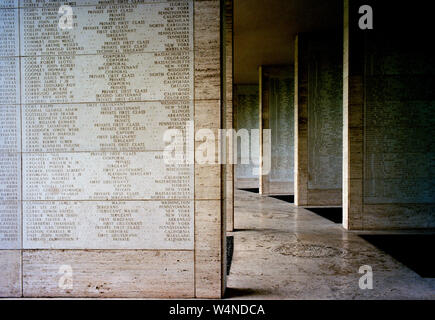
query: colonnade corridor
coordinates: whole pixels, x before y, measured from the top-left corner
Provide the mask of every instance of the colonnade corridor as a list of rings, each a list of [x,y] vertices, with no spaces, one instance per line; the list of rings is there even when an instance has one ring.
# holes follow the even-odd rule
[[[231,105],[232,125],[237,133],[237,162],[231,177],[234,206],[234,211],[226,211],[231,224],[227,229],[227,264],[229,268],[225,297],[231,299],[346,299],[379,300],[404,299],[435,299],[435,264],[431,262],[435,243],[435,141],[434,137],[435,113],[435,66],[428,4],[418,0],[411,5],[395,5],[387,1],[370,0],[291,1],[227,0],[226,21],[233,19],[224,29],[227,64],[233,64],[233,70],[224,72],[225,80],[233,85],[227,106]]]
[[[258,313],[252,299],[355,300],[435,299],[435,182],[435,57],[433,12],[430,1],[337,0],[0,0],[0,299],[190,299],[186,304],[171,301],[161,311],[174,320],[176,315],[207,319],[221,306],[220,315]],[[250,299],[249,304],[221,302],[207,306],[204,300]],[[279,310],[266,305],[265,320]]]
[[[228,281],[226,297],[230,299],[384,299],[435,299],[435,278],[426,278],[419,275],[425,266],[416,266],[406,261],[407,265],[372,244],[364,238],[376,237],[380,232],[362,232],[346,231],[342,226],[303,208],[298,208],[293,204],[247,191],[235,190],[235,231],[229,234],[234,237],[234,249]],[[362,276],[358,271],[364,265],[372,266],[373,273],[373,289],[361,290],[359,283]],[[411,240],[416,231],[382,233],[383,237],[389,234]],[[434,237],[432,233],[417,231],[420,236]],[[429,244],[426,244],[428,250],[427,255],[431,254]],[[429,257],[423,263],[430,264]],[[424,238],[420,243],[424,246]]]

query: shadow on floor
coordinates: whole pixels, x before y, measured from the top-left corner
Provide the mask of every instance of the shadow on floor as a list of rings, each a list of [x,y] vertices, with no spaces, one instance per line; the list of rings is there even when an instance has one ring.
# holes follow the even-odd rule
[[[435,234],[429,235],[360,235],[360,237],[364,239],[379,249],[383,251],[415,272],[423,278],[435,278],[435,259],[433,259],[433,251],[435,247]]]
[[[234,298],[247,297],[255,295],[264,295],[271,294],[269,290],[258,289],[254,289],[244,288],[243,289],[239,288],[226,288],[225,294],[224,298]]]
[[[269,197],[273,198],[290,203],[294,203],[294,195],[270,195]]]
[[[314,213],[333,222],[337,224],[342,224],[343,221],[342,216],[342,208],[329,208],[325,207],[323,208],[305,208],[305,209]]]
[[[252,193],[256,193],[259,194],[259,188],[248,188],[246,189],[240,189],[238,190],[250,192]]]
[[[233,230],[233,232],[276,232],[277,230],[273,228],[259,228],[255,227],[250,229],[246,228],[240,229],[238,228]]]
[[[227,275],[231,274],[230,273],[231,266],[234,249],[234,236],[227,236],[226,239],[226,248],[227,246],[226,254],[227,260],[226,258],[227,264]]]

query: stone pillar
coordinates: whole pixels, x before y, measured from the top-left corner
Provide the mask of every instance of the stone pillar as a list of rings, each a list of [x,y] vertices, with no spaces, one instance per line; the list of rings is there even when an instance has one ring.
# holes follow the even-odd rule
[[[259,153],[259,194],[266,195],[270,193],[269,183],[269,179],[268,174],[263,174],[263,158],[264,141],[263,130],[270,128],[269,122],[269,118],[268,99],[267,90],[268,82],[264,80],[263,73],[263,66],[259,66],[259,123],[260,137],[259,146],[260,144]]]
[[[342,41],[339,30],[326,33],[297,35],[295,42],[295,113],[294,117],[295,125],[295,204],[299,206],[334,206],[341,205],[342,197],[342,61]]]
[[[295,83],[294,109],[295,129],[294,144],[295,148],[294,157],[294,185],[295,205],[300,206],[308,205],[308,172],[307,168],[308,164],[308,82],[308,67],[307,56],[303,53],[307,52],[305,40],[300,42],[300,34],[296,36],[295,43],[295,78],[294,85]]]
[[[196,201],[195,232],[195,298],[221,298],[225,292],[226,274],[225,214],[223,207],[222,194],[223,186],[221,178],[222,172],[222,166],[218,163],[211,165],[204,165],[196,164],[195,171],[195,197]],[[195,99],[197,103],[195,110],[195,131],[202,128],[211,129],[218,138],[218,128],[224,128],[224,120],[222,116],[223,102],[221,94],[221,74],[222,70],[220,49],[222,44],[221,33],[222,20],[221,15],[223,11],[221,7],[221,2],[217,0],[211,0],[205,1],[195,0],[195,93]]]
[[[22,293],[22,240],[21,171],[21,103],[19,43],[19,11],[13,8],[18,7],[18,1],[12,2],[5,1],[0,6],[0,130],[0,271],[0,297],[20,297]]]
[[[357,29],[357,21],[358,7],[355,2],[345,0],[344,15],[344,40],[343,44],[344,48],[343,67],[343,224],[344,228],[351,230],[356,229],[363,229],[362,217],[363,211],[363,170],[364,148],[364,36],[362,32]]]
[[[224,86],[225,96],[225,128],[229,130],[234,128],[233,121],[233,42],[233,0],[225,0],[225,6],[224,21],[223,25],[224,31],[224,37],[223,41],[225,45],[224,49],[225,57],[224,61],[225,75],[225,82]],[[225,167],[226,182],[225,191],[226,230],[230,232],[234,230],[234,157],[231,143],[227,139],[227,163]],[[233,138],[230,135],[229,139]]]
[[[389,2],[346,0],[344,14],[344,68],[343,72],[344,90],[343,111],[344,115],[343,148],[343,193],[344,227],[351,230],[359,229],[372,230],[433,228],[435,224],[435,173],[433,169],[434,158],[432,150],[435,142],[433,132],[433,121],[435,94],[433,89],[435,85],[435,65],[433,61],[434,50],[428,40],[432,36],[427,26],[430,20],[428,3],[423,1],[414,2],[408,7],[392,6]],[[360,29],[358,23],[362,15],[357,12],[362,5],[369,5],[373,8],[374,29]]]
[[[294,159],[293,155],[294,147],[294,127],[293,122],[294,110],[293,106],[294,102],[293,91],[294,86],[293,79],[294,79],[293,68],[289,66],[261,66],[259,69],[259,90],[260,94],[259,101],[260,131],[260,194],[265,195],[282,195],[293,194],[293,186],[294,182],[293,175],[294,168],[293,167]],[[270,146],[267,137],[268,133],[263,130],[270,129]],[[266,155],[269,149],[271,153],[271,157],[267,160]],[[265,160],[270,162],[270,169],[266,163]]]

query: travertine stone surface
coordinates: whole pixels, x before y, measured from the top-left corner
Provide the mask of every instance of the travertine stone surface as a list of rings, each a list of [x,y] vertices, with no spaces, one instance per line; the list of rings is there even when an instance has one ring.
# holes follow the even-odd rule
[[[342,82],[342,63],[343,57],[341,31],[337,30],[312,36],[310,47],[308,102],[309,176],[308,185],[309,189],[341,189],[342,181],[342,94],[343,87]]]
[[[0,2],[0,8],[10,8],[17,7],[19,2],[19,0],[3,0],[1,1]]]
[[[220,297],[223,292],[223,253],[224,248],[221,201],[222,194],[221,169],[220,165],[169,164],[164,161],[164,150],[169,142],[162,140],[167,129],[177,129],[183,134],[182,147],[195,146],[194,137],[187,130],[201,128],[213,129],[215,134],[221,126],[220,2],[216,0],[146,1],[113,1],[83,0],[76,3],[24,0],[20,1],[2,1],[0,8],[0,107],[2,111],[0,135],[1,188],[0,193],[0,262],[10,277],[0,283],[0,296],[137,297]],[[62,4],[72,5],[74,24],[71,30],[58,28],[59,8]],[[74,288],[63,290],[59,284],[59,269],[62,265],[73,269]],[[213,200],[213,214],[199,209],[196,199]],[[21,255],[23,260],[23,278],[21,278]],[[204,242],[195,244],[195,237]]]
[[[160,55],[156,53],[137,53],[119,54],[115,53],[109,56],[102,55],[103,59],[100,63],[95,63],[95,56],[89,55],[78,55],[73,57],[55,56],[51,57],[45,56],[25,57],[21,59],[22,72],[29,72],[42,73],[36,81],[29,76],[22,79],[23,104],[52,103],[76,103],[126,101],[149,101],[169,99],[180,99],[187,100],[193,98],[193,90],[183,91],[179,87],[188,87],[193,80],[191,71],[187,79],[183,76],[178,80],[184,80],[185,84],[180,86],[176,85],[178,78],[175,74],[172,81],[167,81],[162,75],[168,72],[168,68],[163,66],[169,61],[178,59],[183,60],[188,59],[188,64],[193,66],[193,52],[187,51],[176,54]],[[53,87],[50,83],[51,76],[57,72],[61,72],[66,80],[59,76],[56,81],[60,86]],[[61,65],[70,63],[76,66],[71,70],[67,67],[57,67]],[[121,64],[125,67],[124,78],[120,74]],[[129,90],[129,96],[125,98],[123,90]],[[74,79],[77,84],[70,84],[68,79]],[[107,72],[118,75],[109,77]],[[107,84],[113,86],[109,91]],[[136,70],[147,70],[140,73]]]
[[[241,146],[238,142],[238,153],[237,164],[235,170],[235,183],[238,188],[258,188],[259,180],[258,174],[259,170],[259,141],[253,141],[254,137],[252,134],[252,130],[258,130],[259,126],[259,85],[236,85],[234,89],[234,104],[235,128],[237,132],[242,132],[242,130],[247,130],[250,137],[249,145],[248,147],[250,151],[249,164],[242,164],[241,153]]]
[[[363,138],[364,132],[363,128],[364,110],[364,95],[363,72],[362,63],[364,59],[363,52],[363,36],[361,32],[355,24],[357,16],[354,12],[358,7],[356,1],[348,0],[344,0],[344,38],[343,81],[343,226],[347,229],[363,229],[363,158]]]
[[[0,190],[1,191],[0,198],[1,201],[16,201],[21,200],[21,156],[19,152],[0,151],[0,163],[3,170],[1,171],[0,180],[1,181]]]
[[[434,94],[435,72],[432,61],[434,50],[428,43],[419,18],[404,26],[401,21],[424,14],[424,10],[405,12],[391,8],[383,3],[376,3],[377,14],[388,14],[394,23],[386,24],[381,21],[374,31],[366,34],[357,28],[359,16],[355,14],[359,5],[367,4],[357,0],[345,1],[344,59],[344,178],[343,182],[344,198],[344,226],[350,229],[376,230],[381,229],[410,229],[431,228],[435,227],[434,210],[435,202],[434,193],[433,148],[434,144],[433,131]]]
[[[213,0],[195,0],[194,25],[195,26],[194,35],[195,65],[195,76],[194,83],[195,89],[194,94],[196,100],[221,99],[221,94],[220,77],[221,73],[220,56],[220,6],[219,1]]]
[[[223,99],[225,102],[224,110],[225,116],[225,129],[234,129],[233,121],[234,117],[233,116],[233,0],[226,0],[224,6],[223,20],[224,36],[223,36],[225,59],[224,65],[225,69],[225,78],[224,89],[225,93]],[[234,230],[234,168],[233,159],[235,156],[232,147],[232,142],[227,139],[226,144],[227,162],[225,166],[225,177],[226,182],[225,189],[226,230],[230,232]]]
[[[179,251],[107,250],[102,251],[74,250],[24,250],[23,255],[23,284],[25,297],[147,297],[164,298],[177,297],[194,297],[193,251]],[[68,288],[69,271],[71,271],[72,279],[72,289]],[[61,266],[70,266],[68,269]]]
[[[22,210],[26,213],[25,222],[23,226],[23,248],[28,249],[163,249],[178,249],[193,250],[193,224],[194,204],[192,200],[133,201],[24,201]]]
[[[261,129],[271,129],[271,165],[270,172],[266,172],[261,167],[260,190],[260,194],[293,194],[294,174],[294,77],[293,66],[262,66],[260,69],[260,87],[261,95],[260,97]],[[260,156],[266,155],[262,139],[260,146]],[[262,162],[260,166],[265,165]]]
[[[195,296],[199,298],[219,298],[223,296],[226,271],[223,254],[225,250],[225,240],[224,235],[225,227],[223,223],[222,178],[222,169],[220,165],[203,165],[196,163],[195,192],[197,199],[195,203]],[[219,129],[224,127],[221,115],[221,107],[222,101],[221,92],[220,31],[220,18],[221,10],[219,1],[215,0],[208,1],[196,0],[195,5],[195,89],[195,129],[210,129],[217,138]],[[196,141],[194,145],[198,146],[201,142]],[[216,157],[219,152],[216,147]]]
[[[296,96],[295,127],[298,128],[295,135],[296,155],[295,172],[296,176],[295,183],[295,204],[309,206],[324,205],[340,205],[342,201],[341,189],[342,181],[342,92],[343,88],[342,79],[342,56],[341,41],[338,30],[326,33],[312,34],[298,34],[296,41],[296,58],[297,71],[294,76],[298,78],[295,85]]]
[[[262,197],[254,193],[236,190],[236,201],[237,211],[235,223],[238,231],[234,233],[234,254],[228,279],[228,291],[226,298],[240,300],[252,299],[305,300],[384,300],[435,299],[435,279],[421,277],[418,273],[418,268],[410,264],[406,265],[367,241],[362,237],[360,232],[349,232],[338,225],[306,209],[269,197]],[[373,290],[361,290],[358,284],[362,275],[358,271],[363,264],[373,267]],[[382,232],[383,235],[394,234],[400,242],[401,237],[407,238],[410,232],[394,230],[390,232]],[[364,235],[379,235],[378,231],[365,231]],[[421,244],[431,253],[431,244]],[[414,214],[414,209],[410,206],[410,214]]]
[[[174,165],[165,163],[163,159],[163,152],[123,152],[115,153],[111,152],[57,153],[23,153],[23,201],[44,200],[149,200],[172,199],[193,199],[193,165],[189,164]],[[65,173],[65,167],[70,169]],[[59,176],[64,178],[59,182]]]
[[[38,2],[36,8],[29,2],[19,3],[20,25],[19,39],[21,74],[20,100],[22,131],[23,248],[92,249],[193,249],[194,164],[165,164],[163,151],[166,145],[163,136],[167,129],[186,129],[186,122],[193,120],[193,78],[194,74],[193,1],[179,2],[125,3],[113,6],[97,6],[100,2],[78,2],[72,8],[76,18],[72,30],[51,29],[58,23],[57,6],[41,8],[44,4]],[[181,213],[158,200],[187,200]],[[41,204],[34,201],[53,201]],[[176,23],[178,30],[169,26]],[[42,22],[40,15],[47,18]],[[177,233],[185,235],[178,238]]]
[[[19,37],[18,10],[12,8],[18,7],[18,0],[15,1],[0,1],[0,8],[0,138],[0,297],[20,297],[22,293],[21,260],[21,250],[7,250],[10,249],[21,249],[21,240],[22,236],[21,225],[21,144],[20,93],[20,65],[18,41]]]
[[[21,250],[0,250],[0,297],[20,297],[22,293],[21,280]]]
[[[417,44],[410,48],[398,39],[391,37],[389,43],[384,43],[381,37],[372,36],[367,41],[366,78],[366,97],[364,179],[364,200],[366,204],[429,204],[435,202],[435,171],[433,167],[435,162],[435,140],[433,136],[433,129],[435,125],[435,95],[433,91],[435,83],[435,68],[431,67],[432,58],[430,54],[433,50],[418,50]]]
[[[25,129],[22,136],[23,152],[68,152],[117,151],[149,151],[164,150],[166,144],[162,138],[166,130],[171,129],[186,130],[186,121],[193,119],[193,101],[152,101],[148,102],[123,102],[72,104],[65,105],[51,104],[23,105],[22,125]],[[12,121],[8,121],[8,125],[12,126]],[[65,129],[65,124],[68,124],[68,130]],[[17,132],[18,142],[20,132]],[[4,149],[6,144],[1,144]],[[9,111],[8,106],[4,109]],[[63,131],[63,135],[58,133]]]
[[[202,132],[199,130],[211,130],[216,140],[212,143],[215,148],[213,156],[214,161],[211,163],[199,163],[198,158],[195,165],[195,200],[203,200],[220,199],[222,186],[221,175],[221,166],[218,162],[218,131],[221,121],[220,104],[220,100],[201,100],[195,102],[195,132]],[[195,142],[195,150],[199,153],[200,146],[207,142],[201,140]]]
[[[21,249],[21,232],[22,234],[21,225],[21,202],[19,201],[5,200],[7,201],[2,200],[0,203],[0,218],[2,222],[0,226],[0,247],[3,249]]]
[[[295,39],[295,69],[295,87],[294,91],[295,95],[294,108],[295,129],[294,142],[294,146],[295,150],[294,155],[294,185],[295,205],[300,206],[308,205],[308,172],[307,168],[308,162],[308,80],[308,62],[307,55],[303,53],[307,51],[306,45],[308,44],[301,38],[301,34],[298,34]]]
[[[221,200],[199,200],[195,202],[196,209],[195,224],[195,269],[196,297],[203,298],[217,298],[223,295],[224,270],[222,252],[220,249],[224,240],[222,239],[223,235],[221,227],[222,222],[221,207]]]

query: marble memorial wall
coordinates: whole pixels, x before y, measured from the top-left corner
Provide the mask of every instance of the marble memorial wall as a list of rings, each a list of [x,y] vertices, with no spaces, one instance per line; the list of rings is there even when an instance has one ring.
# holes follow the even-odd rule
[[[435,178],[434,162],[435,158],[434,148],[435,142],[433,135],[435,104],[433,91],[435,68],[431,66],[432,55],[430,50],[419,51],[413,48],[418,46],[409,46],[402,44],[400,39],[391,39],[386,44],[380,39],[373,37],[366,42],[368,54],[366,65],[366,111],[365,120],[364,199],[367,204],[389,203],[414,204],[429,204],[434,202]],[[384,79],[389,77],[388,84]]]
[[[235,108],[236,130],[238,131],[244,129],[248,130],[251,133],[251,130],[258,130],[259,126],[259,89],[258,85],[237,85],[235,89]],[[254,141],[254,143],[250,143],[250,164],[242,164],[241,151],[241,146],[238,144],[238,156],[236,168],[236,183],[239,188],[258,188],[259,154],[259,141]],[[251,134],[251,139],[254,137]]]
[[[270,82],[269,111],[270,113],[269,118],[272,137],[272,153],[270,178],[270,182],[291,182],[290,186],[292,187],[294,171],[293,169],[294,163],[294,129],[293,125],[294,121],[294,114],[293,105],[294,101],[293,90],[294,86],[293,81],[292,72],[288,72],[288,76],[270,76],[269,80]]]
[[[434,49],[431,43],[427,41],[427,20],[430,10],[426,10],[426,3],[421,2],[419,6],[410,6],[406,11],[390,6],[382,1],[374,3],[378,15],[391,17],[386,24],[381,19],[374,31],[366,34],[357,27],[359,17],[356,8],[368,2],[345,0],[344,23],[344,60],[343,77],[344,81],[343,184],[343,219],[345,228],[355,230],[420,229],[433,228],[435,224],[435,189],[433,117],[435,96],[433,88],[435,83],[435,70],[433,62]],[[405,18],[409,23],[403,24]]]
[[[261,123],[260,130],[269,129],[271,134],[270,147],[271,154],[270,165],[270,170],[264,171],[263,167],[260,168],[261,173],[260,178],[260,194],[285,195],[294,194],[294,133],[295,129],[294,122],[294,73],[293,66],[287,65],[272,65],[270,66],[261,66],[259,71],[260,79],[260,109],[261,115],[259,120]],[[264,141],[260,142],[260,157],[265,156],[267,143]],[[264,166],[263,162],[260,166]]]
[[[326,33],[299,33],[295,41],[295,85],[295,156],[295,204],[299,206],[337,206],[342,204],[343,122],[343,66],[343,59],[342,40],[340,36],[341,30],[332,30]]]
[[[198,43],[204,42],[206,23],[214,27],[219,18],[219,5],[214,1],[201,2],[190,0],[170,1],[110,1],[88,0],[69,2],[42,0],[0,0],[0,143],[0,249],[107,249],[194,250],[195,169],[193,164],[166,164],[163,158],[164,143],[163,134],[168,129],[178,129],[185,134],[187,121],[194,121],[195,100],[194,96],[195,54],[200,54],[194,44],[194,6],[208,14],[217,11],[216,17],[208,22],[198,17]],[[59,7],[64,4],[72,6],[72,29],[61,29]],[[216,37],[210,27],[209,36]]]
[[[313,39],[310,43],[310,52],[308,72],[308,165],[308,189],[322,190],[323,189],[341,189],[342,185],[342,121],[343,117],[342,106],[342,53],[341,42],[324,36],[323,39]],[[331,43],[337,43],[333,47]]]

